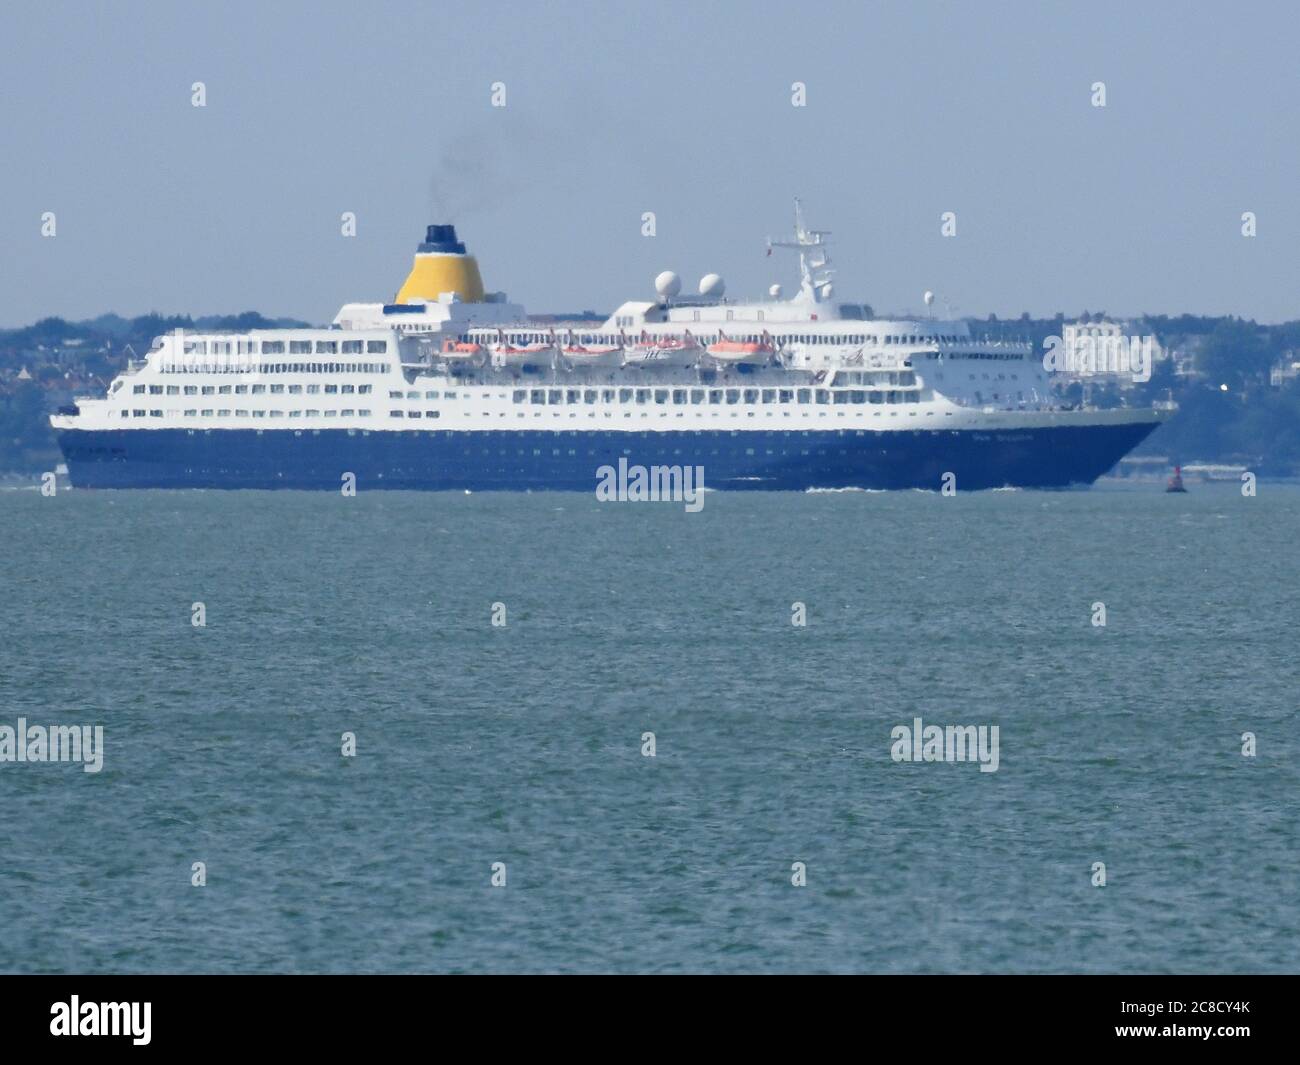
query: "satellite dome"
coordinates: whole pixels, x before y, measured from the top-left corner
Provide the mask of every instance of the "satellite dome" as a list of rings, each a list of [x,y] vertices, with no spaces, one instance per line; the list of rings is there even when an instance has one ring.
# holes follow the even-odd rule
[[[699,292],[701,296],[719,298],[725,293],[725,284],[723,278],[715,273],[709,273],[702,278],[699,284]]]
[[[933,292],[927,290],[924,294],[923,298],[926,306],[932,305],[935,297]]]
[[[679,277],[674,271],[664,271],[657,275],[654,282],[656,291],[661,297],[670,298],[677,296],[681,288],[681,282]]]
[[[781,299],[783,291],[781,284],[773,284],[769,289],[769,296],[773,299]]]

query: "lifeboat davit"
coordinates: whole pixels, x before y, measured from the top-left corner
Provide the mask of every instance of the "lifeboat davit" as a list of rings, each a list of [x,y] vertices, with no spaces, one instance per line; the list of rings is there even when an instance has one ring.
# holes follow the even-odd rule
[[[560,351],[561,355],[570,368],[615,368],[622,365],[624,357],[624,350],[622,344],[594,344],[586,345],[574,342],[572,335]]]
[[[765,330],[759,342],[735,340],[729,338],[719,329],[719,340],[708,346],[706,350],[711,360],[723,365],[765,365],[771,361],[775,353],[775,348],[769,335]]]
[[[698,362],[703,350],[688,330],[682,338],[666,336],[651,336],[643,331],[640,338],[625,349],[625,365],[647,368],[692,366]]]

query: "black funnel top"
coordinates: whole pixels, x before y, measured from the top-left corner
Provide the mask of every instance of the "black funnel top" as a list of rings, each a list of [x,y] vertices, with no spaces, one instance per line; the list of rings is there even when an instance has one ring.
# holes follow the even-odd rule
[[[466,250],[464,243],[458,241],[454,225],[450,224],[432,224],[427,227],[425,241],[419,246],[418,251],[422,253],[447,253],[464,254]]]

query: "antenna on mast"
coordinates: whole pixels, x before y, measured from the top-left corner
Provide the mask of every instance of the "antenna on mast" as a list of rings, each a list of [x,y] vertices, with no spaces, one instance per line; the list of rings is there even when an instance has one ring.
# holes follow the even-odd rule
[[[769,251],[775,247],[798,250],[800,254],[801,280],[801,297],[810,302],[816,303],[831,298],[834,274],[826,248],[830,231],[809,229],[805,224],[801,199],[796,197],[794,202],[795,212],[794,241],[775,241],[769,238],[767,244]]]

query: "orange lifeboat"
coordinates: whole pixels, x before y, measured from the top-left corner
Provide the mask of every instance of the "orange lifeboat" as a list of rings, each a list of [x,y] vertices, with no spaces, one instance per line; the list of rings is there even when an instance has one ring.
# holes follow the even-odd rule
[[[483,346],[477,342],[456,340],[449,337],[444,339],[440,354],[443,361],[454,371],[474,368],[482,364],[486,357],[486,352]]]
[[[776,351],[768,333],[765,330],[760,341],[746,341],[730,339],[719,329],[719,339],[705,349],[712,360],[725,365],[764,365],[771,360]]]

